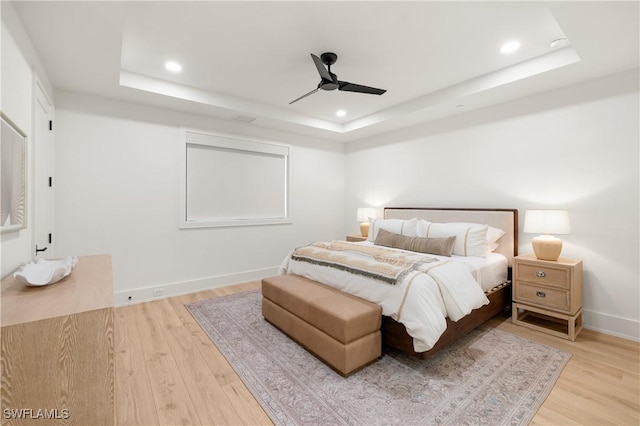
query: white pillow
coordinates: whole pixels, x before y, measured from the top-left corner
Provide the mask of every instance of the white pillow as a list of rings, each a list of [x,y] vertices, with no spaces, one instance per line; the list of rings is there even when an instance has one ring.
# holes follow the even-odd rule
[[[488,226],[486,241],[489,243],[497,243],[500,238],[506,234],[504,230],[490,226]]]
[[[416,230],[416,236],[425,238],[427,235],[427,230],[429,226],[432,222],[423,219],[419,219],[417,223]]]
[[[486,240],[489,243],[493,243],[497,242],[500,238],[506,234],[504,230],[487,225],[488,227],[487,231]],[[458,222],[446,223],[450,225],[474,226],[481,226],[485,224]]]
[[[486,253],[487,255],[492,252],[496,250],[500,245],[496,242],[492,243],[485,242],[485,247]]]
[[[418,220],[415,218],[409,220],[395,219],[379,219],[369,218],[370,228],[369,226],[368,240],[374,242],[380,229],[383,229],[393,233],[410,237],[417,237],[416,230]]]
[[[433,238],[439,238],[455,236],[456,240],[452,254],[463,256],[473,256],[484,257],[486,254],[486,242],[488,225],[484,225],[467,223],[432,223],[427,226],[426,237]]]

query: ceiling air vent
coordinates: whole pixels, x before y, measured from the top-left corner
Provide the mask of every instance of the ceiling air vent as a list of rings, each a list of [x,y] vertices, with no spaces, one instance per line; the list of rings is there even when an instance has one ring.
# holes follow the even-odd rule
[[[246,123],[251,123],[257,118],[245,115],[238,114],[233,117],[232,120],[241,122]]]

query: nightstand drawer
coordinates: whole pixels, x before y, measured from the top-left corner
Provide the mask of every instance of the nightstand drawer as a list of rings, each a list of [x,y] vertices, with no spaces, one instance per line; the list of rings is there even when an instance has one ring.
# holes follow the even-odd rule
[[[563,268],[556,268],[543,265],[535,265],[523,263],[519,263],[516,273],[516,280],[521,280],[541,284],[568,289],[570,288],[570,284],[569,269]]]
[[[570,292],[521,282],[518,282],[515,288],[515,292],[514,299],[519,302],[526,303],[560,311],[568,312],[571,306],[570,299]]]

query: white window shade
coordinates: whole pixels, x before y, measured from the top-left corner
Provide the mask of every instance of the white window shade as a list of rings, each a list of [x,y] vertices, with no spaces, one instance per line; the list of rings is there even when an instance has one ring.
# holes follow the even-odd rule
[[[181,204],[181,228],[202,227],[257,225],[265,224],[290,223],[289,204],[289,147],[257,141],[243,140],[191,131],[186,131],[184,136],[183,153],[183,175]]]

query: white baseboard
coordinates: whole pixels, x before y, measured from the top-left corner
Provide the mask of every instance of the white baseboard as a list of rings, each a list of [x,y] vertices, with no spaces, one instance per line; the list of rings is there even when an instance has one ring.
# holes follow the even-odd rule
[[[611,315],[593,311],[583,310],[584,320],[583,326],[585,328],[601,332],[623,338],[635,341],[640,341],[640,321]]]
[[[247,271],[239,273],[216,276],[193,280],[118,291],[114,293],[114,303],[116,307],[139,303],[211,289],[257,280],[277,274],[277,267],[271,267],[257,270]],[[584,310],[584,327],[593,330],[635,341],[640,341],[640,321],[615,316],[594,311]]]
[[[257,270],[247,271],[239,273],[208,277],[199,279],[165,284],[147,287],[130,289],[118,291],[114,293],[114,305],[117,307],[124,306],[135,303],[140,303],[180,295],[247,282],[257,280],[277,274],[277,267],[271,267]]]

